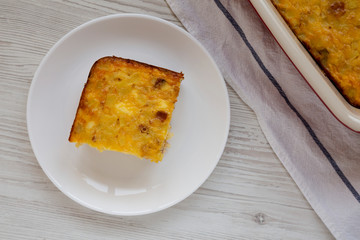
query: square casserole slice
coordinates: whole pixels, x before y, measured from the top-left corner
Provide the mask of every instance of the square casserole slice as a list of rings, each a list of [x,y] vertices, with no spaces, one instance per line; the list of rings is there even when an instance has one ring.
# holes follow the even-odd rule
[[[132,60],[114,57],[104,57],[95,62],[90,71],[87,82],[84,87],[70,135],[69,140],[79,146],[83,144],[87,144],[101,151],[106,150],[118,151],[157,162],[162,160],[170,128],[170,122],[183,78],[183,74]]]

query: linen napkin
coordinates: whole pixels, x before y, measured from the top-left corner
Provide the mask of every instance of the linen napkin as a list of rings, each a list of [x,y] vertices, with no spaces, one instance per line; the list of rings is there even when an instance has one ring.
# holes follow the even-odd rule
[[[255,112],[261,127],[271,146],[312,207],[337,239],[360,239],[360,134],[348,129],[335,119],[307,84],[278,45],[249,2],[245,0],[209,0],[203,1],[181,0],[167,0],[168,4],[187,30],[205,46],[217,63],[225,79],[238,94]]]

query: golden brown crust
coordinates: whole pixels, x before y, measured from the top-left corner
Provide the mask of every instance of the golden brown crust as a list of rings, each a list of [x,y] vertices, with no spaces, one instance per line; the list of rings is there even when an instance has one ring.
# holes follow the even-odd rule
[[[127,64],[132,65],[136,68],[142,66],[140,67],[145,67],[149,69],[157,69],[160,71],[173,75],[174,78],[183,78],[183,73],[176,72],[168,69],[153,65],[141,62],[135,60],[129,59],[113,56],[108,56],[101,58],[95,62],[94,66],[93,67],[99,62],[106,61],[112,62],[121,61],[125,61]]]
[[[349,103],[355,107],[360,107],[360,1],[346,0],[331,0],[327,1],[315,0],[272,0],[274,5],[297,37],[308,51],[313,57],[326,75],[334,84],[339,91]]]
[[[183,74],[159,67],[133,60],[112,56],[108,56],[97,60],[92,66],[82,93],[68,141],[80,144],[85,143],[100,150],[113,150],[135,155],[141,158],[147,158],[156,162],[161,160],[163,156],[163,150],[169,130],[172,113],[178,95]]]

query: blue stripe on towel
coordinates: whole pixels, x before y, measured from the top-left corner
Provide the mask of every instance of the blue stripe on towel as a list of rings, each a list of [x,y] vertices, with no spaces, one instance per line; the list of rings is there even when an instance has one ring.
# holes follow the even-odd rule
[[[324,146],[320,141],[315,133],[311,127],[308,123],[291,103],[283,90],[277,81],[270,72],[265,66],[261,59],[248,40],[245,34],[241,28],[226,8],[222,4],[219,0],[214,0],[214,1],[218,7],[223,13],[227,19],[228,19],[235,29],[239,34],[258,64],[262,70],[278,91],[292,111],[294,112],[301,121],[317,145],[323,153],[335,171],[360,204],[360,196],[359,194],[344,174],[330,154]]]

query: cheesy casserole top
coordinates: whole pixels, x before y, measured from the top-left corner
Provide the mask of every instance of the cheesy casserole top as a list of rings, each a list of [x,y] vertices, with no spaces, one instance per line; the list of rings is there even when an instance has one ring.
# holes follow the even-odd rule
[[[356,107],[360,107],[360,60],[359,56],[360,52],[360,0],[271,0],[297,37],[307,49],[349,103]]]
[[[69,139],[70,142],[75,142],[79,145],[85,143],[100,150],[111,150],[118,151],[144,158],[157,162],[162,160],[164,150],[170,127],[170,122],[175,103],[179,94],[180,84],[183,78],[183,74],[131,60],[114,57],[105,57],[98,60],[92,67],[86,84],[84,88]]]

